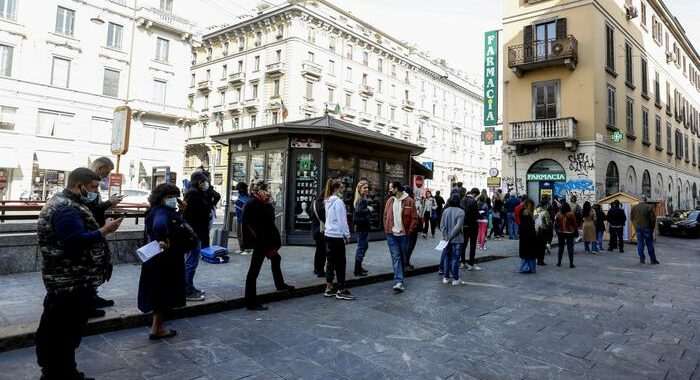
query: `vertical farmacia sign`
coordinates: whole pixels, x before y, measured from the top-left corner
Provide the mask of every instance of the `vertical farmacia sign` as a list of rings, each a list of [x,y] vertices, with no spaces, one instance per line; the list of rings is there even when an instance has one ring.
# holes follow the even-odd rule
[[[485,51],[484,94],[484,126],[493,126],[497,124],[498,116],[498,45],[498,30],[485,32]]]

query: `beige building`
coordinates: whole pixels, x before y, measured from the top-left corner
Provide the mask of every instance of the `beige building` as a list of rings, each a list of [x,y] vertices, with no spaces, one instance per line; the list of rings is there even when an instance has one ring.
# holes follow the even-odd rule
[[[503,164],[504,178],[509,187],[529,194],[535,201],[548,194],[566,196],[577,195],[580,201],[597,199],[621,191],[666,201],[674,208],[688,208],[696,205],[700,180],[700,140],[698,132],[700,101],[700,57],[678,21],[660,0],[505,0],[503,28],[504,149]]]

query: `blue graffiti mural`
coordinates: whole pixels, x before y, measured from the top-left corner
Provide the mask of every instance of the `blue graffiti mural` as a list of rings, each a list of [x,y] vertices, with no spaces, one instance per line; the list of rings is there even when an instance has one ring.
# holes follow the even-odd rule
[[[554,194],[568,199],[575,195],[578,202],[595,201],[596,197],[595,186],[592,180],[585,178],[581,178],[577,179],[570,179],[565,182],[559,182],[555,183]]]

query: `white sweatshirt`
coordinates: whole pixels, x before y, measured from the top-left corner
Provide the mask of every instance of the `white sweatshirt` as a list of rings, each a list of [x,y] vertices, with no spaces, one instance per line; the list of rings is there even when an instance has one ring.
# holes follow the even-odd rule
[[[350,238],[350,233],[347,221],[347,215],[345,203],[336,195],[331,195],[325,202],[326,219],[325,224],[325,230],[324,235],[333,238]]]

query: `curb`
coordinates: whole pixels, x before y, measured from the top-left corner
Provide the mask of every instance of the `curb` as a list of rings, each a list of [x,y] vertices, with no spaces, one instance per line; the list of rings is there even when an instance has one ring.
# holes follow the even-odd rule
[[[149,326],[152,321],[151,314],[138,313],[126,316],[108,317],[89,321],[87,325],[83,336],[88,336],[138,327]],[[245,308],[244,297],[236,298],[219,300],[206,303],[197,303],[173,310],[168,319],[171,320],[191,317]],[[259,294],[258,299],[263,303],[268,303],[324,293],[325,284],[318,284],[298,288],[290,292],[278,292]],[[5,336],[0,338],[0,352],[33,346],[35,342],[35,330]],[[392,280],[394,276],[392,272],[354,278],[346,280],[346,285],[350,288]],[[437,272],[439,265],[421,267],[405,273],[405,277],[410,277]],[[477,264],[506,258],[511,256],[499,255],[489,255],[476,258]]]

